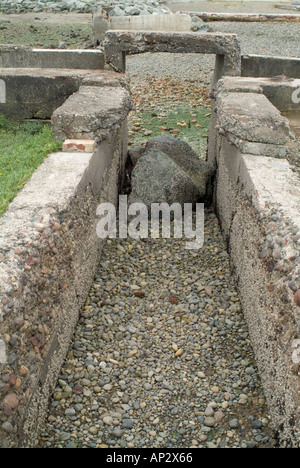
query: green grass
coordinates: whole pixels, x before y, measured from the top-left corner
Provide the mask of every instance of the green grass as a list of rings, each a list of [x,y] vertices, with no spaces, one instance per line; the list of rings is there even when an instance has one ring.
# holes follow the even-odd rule
[[[62,146],[60,142],[55,142],[52,137],[51,126],[42,124],[43,123],[27,122],[22,123],[9,120],[0,115],[0,217],[5,212],[9,204],[23,187],[37,168],[50,153],[60,150]]]
[[[21,23],[17,22],[0,22],[0,43],[3,44],[23,45],[37,47],[58,47],[60,42],[64,41],[68,48],[84,48],[86,44],[91,42],[91,26],[87,25],[57,24],[38,23],[36,20],[31,23],[25,21]]]
[[[159,113],[147,110],[135,116],[135,120],[130,124],[130,139],[133,146],[139,146],[148,139],[161,135],[169,135],[188,142],[196,152],[204,157],[207,145],[207,136],[210,119],[210,111],[206,108],[200,108],[192,111],[184,107],[179,106],[171,110]],[[152,133],[147,136],[150,131]]]

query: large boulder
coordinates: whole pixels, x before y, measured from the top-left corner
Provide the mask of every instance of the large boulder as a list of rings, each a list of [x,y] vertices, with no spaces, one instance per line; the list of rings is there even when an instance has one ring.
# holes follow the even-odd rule
[[[128,199],[129,204],[136,203],[144,203],[148,208],[153,203],[167,203],[171,205],[174,203],[179,203],[183,206],[186,203],[195,203],[199,201],[200,195],[199,189],[192,179],[167,155],[158,149],[153,148],[148,150],[138,161],[132,173],[132,191]]]
[[[214,173],[214,168],[211,164],[201,159],[187,142],[168,136],[160,136],[149,140],[145,149],[145,153],[149,152],[150,150],[157,149],[166,154],[190,177],[198,188],[200,198],[205,198],[211,184],[211,180]]]

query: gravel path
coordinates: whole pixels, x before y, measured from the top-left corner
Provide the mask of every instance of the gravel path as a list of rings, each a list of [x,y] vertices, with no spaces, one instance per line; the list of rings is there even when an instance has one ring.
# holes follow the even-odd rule
[[[228,259],[215,215],[207,208],[205,225],[206,235],[205,247],[198,252],[186,250],[183,244],[184,240],[111,241],[106,249],[93,287],[79,323],[50,406],[50,412],[42,439],[43,446],[52,448],[79,447],[175,448],[198,447],[270,447],[274,442],[246,325],[244,321],[237,293],[229,269]]]
[[[273,56],[283,56],[300,57],[300,28],[298,24],[285,23],[281,24],[275,23],[244,23],[218,22],[216,23],[207,23],[216,32],[233,33],[238,35],[241,44],[242,54],[253,54]],[[146,76],[170,76],[185,79],[205,79],[208,86],[211,81],[215,58],[211,55],[189,54],[155,54],[155,61],[152,53],[138,55],[127,57],[128,74],[134,78],[134,82],[144,80]]]

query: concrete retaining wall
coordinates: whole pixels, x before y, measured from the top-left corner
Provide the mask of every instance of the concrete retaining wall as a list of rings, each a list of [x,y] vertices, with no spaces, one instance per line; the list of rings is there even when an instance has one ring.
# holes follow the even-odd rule
[[[269,57],[257,55],[248,55],[246,56],[242,56],[242,71],[241,75],[245,77],[273,77],[281,75],[291,78],[300,78],[300,58],[282,57]]]
[[[77,322],[80,310],[84,304],[92,283],[104,244],[96,236],[96,208],[100,202],[117,203],[119,191],[123,180],[127,153],[127,113],[130,107],[123,108],[124,101],[129,102],[129,95],[124,86],[106,86],[106,99],[103,103],[104,109],[111,116],[96,144],[96,150],[92,153],[59,153],[50,155],[35,173],[25,187],[10,205],[8,211],[0,220],[0,396],[2,403],[0,413],[0,443],[2,447],[31,447],[35,445],[47,411],[49,398],[54,388]],[[88,134],[83,124],[91,121],[86,120],[80,124],[83,134]],[[114,93],[124,96],[122,100],[114,99]],[[94,88],[100,92],[99,81]],[[98,121],[97,135],[102,124]],[[86,146],[75,142],[74,147]],[[70,129],[69,138],[75,137]],[[88,112],[82,107],[86,117]],[[110,101],[114,107],[109,108]]]
[[[0,68],[34,68],[61,69],[99,70],[104,68],[104,54],[99,50],[95,50],[45,49],[36,49],[28,47],[4,45],[0,46]]]
[[[269,80],[235,78],[225,78],[219,82],[214,98],[214,113],[209,142],[209,160],[215,164],[217,170],[214,201],[224,236],[227,242],[234,274],[237,280],[242,303],[257,361],[274,428],[277,432],[282,447],[299,447],[300,439],[299,425],[300,419],[299,393],[300,389],[299,355],[300,343],[299,301],[300,291],[299,275],[300,271],[300,218],[299,211],[300,181],[299,174],[294,172],[288,161],[294,142],[288,134],[289,124],[264,95],[264,90],[271,87],[276,88],[276,83]],[[294,82],[286,81],[284,86],[293,88]],[[264,106],[259,109],[258,102],[264,102]]]
[[[56,69],[12,68],[0,69],[0,79],[5,84],[6,94],[5,99],[0,105],[0,113],[8,117],[21,120],[26,119],[50,119],[54,111],[64,103],[72,94],[77,92],[80,86],[84,84],[96,84],[102,86],[111,86],[121,85],[126,86],[124,78],[122,75],[116,79],[112,73],[105,71]]]

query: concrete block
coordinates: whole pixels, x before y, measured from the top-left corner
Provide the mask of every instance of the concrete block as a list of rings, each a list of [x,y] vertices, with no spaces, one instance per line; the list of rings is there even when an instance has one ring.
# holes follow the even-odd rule
[[[127,30],[132,31],[136,30],[153,31],[191,31],[192,25],[192,19],[190,15],[186,14],[167,14],[128,16],[112,16],[110,17],[104,12],[93,14],[93,40],[95,44],[100,44],[104,40],[106,32],[109,30]]]
[[[282,145],[286,144],[289,134],[289,123],[263,94],[233,92],[227,95],[221,94],[219,100],[217,97],[216,105],[219,118],[219,124],[220,130],[226,134],[232,135],[238,139],[250,142],[277,145]]]
[[[258,55],[247,55],[242,57],[242,76],[247,77],[268,77],[270,78],[278,76],[283,75],[290,78],[300,78],[300,58],[282,57],[270,57]]]
[[[69,97],[61,107],[55,110],[52,116],[52,128],[54,138],[58,140],[73,139],[95,139],[97,143],[111,136],[116,131],[126,123],[128,113],[131,108],[131,101],[128,93],[123,87],[109,87],[81,86],[78,92]]]
[[[299,361],[295,361],[295,351],[299,335],[299,302],[294,298],[299,286],[299,266],[300,262],[299,247],[300,218],[299,209],[300,187],[299,175],[292,170],[290,155],[291,139],[287,134],[288,126],[264,94],[272,94],[273,98],[284,89],[295,89],[295,80],[287,80],[282,77],[278,81],[267,78],[226,78],[219,81],[214,92],[213,107],[213,116],[209,139],[209,160],[215,164],[216,170],[214,193],[214,203],[230,255],[232,270],[237,282],[244,313],[247,322],[271,417],[272,426],[278,435],[280,447],[298,447],[300,438],[299,423],[300,419],[299,400],[300,369]]]

